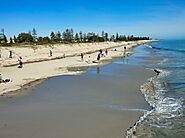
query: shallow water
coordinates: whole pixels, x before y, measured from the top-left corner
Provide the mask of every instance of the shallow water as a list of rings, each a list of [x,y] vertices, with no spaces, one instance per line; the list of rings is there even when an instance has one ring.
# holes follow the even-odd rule
[[[161,138],[185,138],[185,117],[184,119],[185,111],[185,103],[184,105],[185,97],[185,55],[185,40],[172,40],[168,41],[162,41],[155,43],[150,44],[150,47],[146,46],[139,49],[145,51],[149,55],[155,58],[161,59],[155,63],[146,65],[151,68],[157,68],[161,70],[161,74],[157,77],[151,78],[146,84],[142,86],[142,91],[145,95],[145,97],[149,103],[153,107],[153,111],[138,125],[136,133],[137,137],[145,138],[151,137],[156,138],[160,137]],[[139,57],[143,55],[138,55]]]
[[[144,59],[134,59],[134,54],[133,56],[118,60],[102,67],[95,67],[87,69],[87,73],[79,76],[66,76],[50,78],[39,85],[27,90],[22,90],[21,94],[18,95],[11,98],[1,97],[0,100],[0,138],[40,138],[42,137],[47,138],[55,137],[56,138],[60,137],[71,138],[109,138],[119,138],[124,136],[126,129],[134,124],[146,111],[150,110],[150,108],[139,90],[141,85],[150,77],[153,75],[150,70],[145,69],[139,64],[142,62],[149,62]],[[136,50],[136,55],[141,52]]]

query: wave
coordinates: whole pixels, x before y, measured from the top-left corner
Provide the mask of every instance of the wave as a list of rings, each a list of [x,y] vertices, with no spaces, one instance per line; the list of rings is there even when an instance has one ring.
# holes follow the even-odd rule
[[[167,127],[171,126],[168,124],[172,124],[169,119],[176,117],[182,116],[183,114],[183,104],[182,99],[178,99],[171,97],[166,97],[165,94],[168,90],[167,84],[163,81],[160,80],[160,78],[162,78],[170,74],[170,72],[162,70],[160,70],[160,75],[150,78],[146,83],[141,86],[141,89],[140,89],[146,100],[152,108],[152,110],[145,113],[144,116],[141,117],[140,120],[135,123],[133,127],[129,128],[129,129],[126,133],[126,138],[133,138],[135,135],[137,128],[143,121],[147,121],[147,122],[150,126],[157,127]]]
[[[101,105],[101,107],[105,108],[114,109],[112,110],[126,111],[139,112],[143,112],[144,113],[148,111],[149,110],[137,108],[133,108],[125,107],[120,105],[116,105],[104,104],[105,105]]]
[[[185,70],[185,66],[173,66],[175,67],[171,66],[170,67],[166,67],[166,69],[175,70]]]
[[[152,49],[162,50],[167,51],[182,52],[185,52],[185,50],[181,49],[174,49],[166,48],[162,48],[151,46]]]

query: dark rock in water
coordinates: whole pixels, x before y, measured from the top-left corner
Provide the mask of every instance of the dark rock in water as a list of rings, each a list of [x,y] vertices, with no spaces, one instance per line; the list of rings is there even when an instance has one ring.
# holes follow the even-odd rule
[[[136,133],[136,131],[133,131],[133,135],[137,134]]]

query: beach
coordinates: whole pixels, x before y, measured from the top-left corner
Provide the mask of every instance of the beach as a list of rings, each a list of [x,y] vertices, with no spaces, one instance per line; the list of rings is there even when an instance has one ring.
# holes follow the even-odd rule
[[[145,83],[147,79],[155,75],[153,71],[129,62],[138,62],[139,60],[132,61],[133,48],[140,44],[152,41],[140,41],[132,43],[127,42],[108,44],[110,43],[103,43],[103,47],[97,47],[92,50],[93,44],[91,44],[91,50],[81,51],[74,56],[74,52],[64,55],[67,57],[56,59],[53,52],[53,57],[49,57],[44,54],[46,61],[39,61],[36,57],[32,57],[33,62],[27,62],[26,55],[22,56],[23,60],[23,68],[18,68],[14,61],[20,56],[19,54],[16,58],[12,58],[12,63],[9,58],[1,63],[1,73],[7,78],[11,78],[11,82],[1,83],[0,111],[0,137],[4,138],[8,137],[21,138],[25,137],[30,138],[50,137],[89,138],[93,137],[100,138],[118,138],[126,136],[126,131],[135,124],[146,111],[151,110],[140,90],[140,86]],[[100,61],[96,63],[93,63],[96,59],[99,49],[108,49],[108,54],[102,57]],[[90,54],[84,54],[84,61],[81,60],[80,53],[86,53],[86,52]],[[126,52],[124,49],[125,45],[127,47]]]
[[[150,77],[154,75],[153,71],[137,66],[129,64],[121,58],[118,58],[113,60],[111,64],[97,66],[89,68],[77,68],[80,70],[84,70],[87,72],[80,75],[68,75],[49,78],[38,85],[27,89],[23,89],[18,92],[18,94],[10,98],[6,98],[6,96],[0,97],[0,137],[5,138],[23,138],[25,137],[30,138],[32,137],[37,138],[44,137],[48,138],[53,137],[60,138],[58,137],[75,138],[94,138],[92,137],[101,138],[116,138],[125,137],[126,132],[145,112],[149,110],[148,104],[140,91],[140,86]],[[129,57],[124,57],[130,62]]]
[[[77,73],[83,73],[81,72],[72,72],[67,69],[72,67],[91,66],[101,65],[103,60],[110,60],[116,57],[121,57],[129,53],[132,48],[138,45],[143,43],[152,42],[152,40],[140,40],[142,41],[126,42],[113,42],[93,43],[71,44],[67,44],[39,46],[33,46],[1,47],[2,59],[1,57],[0,64],[1,66],[0,71],[4,79],[8,78],[12,82],[4,83],[0,83],[0,95],[17,90],[28,84],[32,82],[50,77],[62,75],[73,75]],[[98,53],[101,48],[104,52],[108,48],[108,55],[103,56],[98,63],[93,63],[93,61],[96,61]],[[18,60],[21,56],[24,68],[17,68],[19,63]],[[9,59],[9,51],[12,51],[13,57]],[[82,52],[84,55],[84,59],[82,62],[80,55]],[[52,50],[52,57],[48,55],[50,50]],[[124,46],[128,49],[124,52]]]

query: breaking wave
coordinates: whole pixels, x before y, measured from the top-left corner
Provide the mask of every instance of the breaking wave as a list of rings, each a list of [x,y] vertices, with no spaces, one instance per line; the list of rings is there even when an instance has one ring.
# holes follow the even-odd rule
[[[159,79],[169,75],[171,73],[166,71],[160,70],[160,75],[150,78],[146,83],[142,85],[140,89],[146,100],[152,108],[152,110],[150,111],[145,112],[143,116],[132,126],[134,127],[129,128],[127,132],[126,133],[126,138],[130,138],[137,137],[136,132],[137,132],[137,128],[141,125],[141,123],[145,122],[150,126],[154,126],[159,128],[164,127],[169,127],[174,123],[170,122],[171,117],[172,118],[179,117],[183,115],[183,99],[178,99],[171,97],[169,97],[165,95],[168,90],[168,86],[167,86],[166,82],[162,81],[163,80]]]

